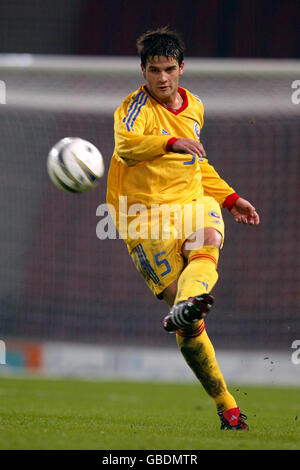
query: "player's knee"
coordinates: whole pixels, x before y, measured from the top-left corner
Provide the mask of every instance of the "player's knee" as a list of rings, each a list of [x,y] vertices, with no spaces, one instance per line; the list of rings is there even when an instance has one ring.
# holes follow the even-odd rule
[[[222,235],[220,232],[213,228],[212,228],[209,227],[204,229],[204,240],[203,245],[206,246],[213,246],[219,249],[221,247],[222,241]]]
[[[222,244],[222,234],[214,228],[208,228],[210,227],[204,229],[203,238],[200,246],[199,243],[196,243],[197,239],[197,232],[195,232],[195,238],[189,238],[188,242],[189,243],[185,242],[182,249],[182,253],[185,260],[189,260],[190,256],[196,252],[201,252],[206,250],[207,248],[212,247],[219,250]]]

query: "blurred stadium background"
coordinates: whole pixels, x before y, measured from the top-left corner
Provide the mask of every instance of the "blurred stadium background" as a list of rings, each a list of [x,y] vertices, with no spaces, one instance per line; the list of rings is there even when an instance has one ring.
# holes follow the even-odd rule
[[[185,71],[181,84],[202,97],[206,112],[202,140],[210,161],[236,191],[253,202],[261,217],[261,226],[253,228],[237,225],[228,213],[224,213],[226,225],[226,240],[221,256],[219,282],[215,290],[216,308],[207,322],[207,328],[228,379],[300,383],[300,366],[291,363],[292,342],[300,338],[299,296],[300,262],[298,206],[299,194],[300,105],[292,102],[293,82],[300,79],[300,36],[296,21],[300,13],[300,2],[260,1],[243,2],[227,0],[154,2],[73,0],[64,2],[53,0],[0,2],[0,80],[5,84],[6,104],[0,104],[1,171],[0,198],[1,212],[0,337],[6,344],[6,365],[0,365],[0,372],[21,371],[106,376],[110,374],[152,378],[191,378],[177,350],[174,336],[165,334],[160,325],[168,307],[153,297],[136,271],[121,240],[99,240],[96,236],[97,206],[105,202],[106,182],[104,177],[93,193],[71,195],[60,192],[51,184],[46,171],[46,157],[51,146],[64,136],[79,136],[93,142],[103,153],[107,172],[113,149],[113,112],[124,97],[140,85],[139,59],[135,55],[135,40],[144,30],[166,24],[178,30],[186,43]]]

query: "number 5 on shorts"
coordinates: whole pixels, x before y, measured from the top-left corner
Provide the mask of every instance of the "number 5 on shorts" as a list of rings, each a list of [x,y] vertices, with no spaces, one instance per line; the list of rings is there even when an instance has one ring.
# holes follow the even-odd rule
[[[157,253],[158,254],[154,255],[155,261],[157,266],[159,266],[163,264],[165,265],[166,269],[162,274],[161,272],[161,276],[165,276],[167,274],[171,271],[171,268],[169,263],[166,258],[160,259],[159,258],[167,252],[165,251],[161,251],[163,252]]]

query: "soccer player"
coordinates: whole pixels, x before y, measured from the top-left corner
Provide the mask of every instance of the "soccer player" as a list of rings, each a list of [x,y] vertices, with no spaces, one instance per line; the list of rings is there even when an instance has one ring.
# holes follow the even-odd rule
[[[133,261],[154,295],[166,301],[170,308],[169,314],[164,320],[163,324],[166,331],[175,331],[178,345],[186,361],[215,403],[221,422],[221,429],[245,430],[249,428],[234,398],[229,392],[216,360],[214,349],[206,332],[204,319],[213,304],[212,290],[218,279],[217,271],[219,252],[224,240],[224,225],[220,209],[227,208],[237,222],[253,225],[259,224],[259,217],[254,207],[225,182],[208,162],[204,148],[200,141],[200,130],[203,125],[204,107],[199,97],[179,86],[179,79],[184,70],[183,42],[177,33],[165,27],[144,33],[136,42],[141,61],[141,70],[146,83],[128,96],[114,114],[115,147],[108,175],[107,202],[114,210],[116,225],[127,246]],[[165,218],[162,208],[170,208],[169,218]],[[189,233],[182,221],[188,220]]]

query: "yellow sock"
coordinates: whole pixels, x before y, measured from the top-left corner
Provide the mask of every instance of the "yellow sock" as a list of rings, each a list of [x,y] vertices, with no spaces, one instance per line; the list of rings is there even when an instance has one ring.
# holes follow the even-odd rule
[[[188,264],[184,269],[181,274],[178,281],[177,294],[175,300],[175,304],[182,300],[186,300],[190,297],[192,297],[206,293],[210,293],[218,279],[217,266],[219,255],[219,249],[213,246],[204,246],[200,249],[190,251],[188,260]]]
[[[213,399],[216,405],[218,411],[222,411],[237,407],[235,399],[229,392],[222,374],[216,360],[214,348],[205,330],[198,336],[194,337],[188,337],[182,336],[177,333],[177,343],[187,363],[193,371],[198,379],[201,383],[206,391]]]

